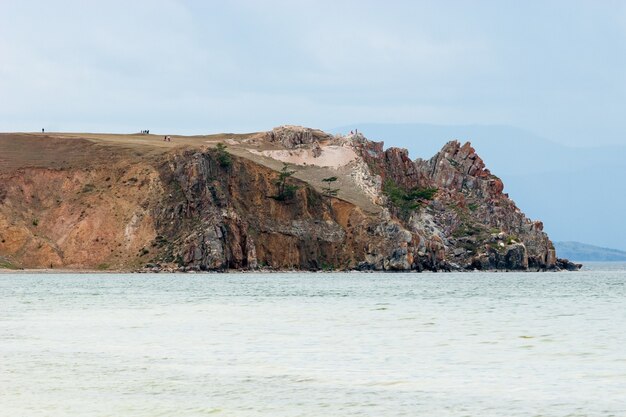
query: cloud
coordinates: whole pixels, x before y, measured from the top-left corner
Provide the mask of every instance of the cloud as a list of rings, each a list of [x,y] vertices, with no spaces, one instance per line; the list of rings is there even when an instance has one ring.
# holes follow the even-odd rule
[[[625,140],[620,111],[626,94],[624,8],[623,4],[549,1],[538,3],[501,2],[327,1],[243,1],[221,2],[185,1],[84,2],[63,0],[48,2],[4,0],[0,8],[0,130],[30,129],[33,124],[50,123],[71,131],[85,126],[116,132],[134,124],[160,125],[172,131],[242,130],[267,128],[282,121],[320,126],[342,125],[357,121],[395,121],[449,123],[505,123],[525,127],[563,141],[585,142],[588,134],[598,130],[607,141]]]

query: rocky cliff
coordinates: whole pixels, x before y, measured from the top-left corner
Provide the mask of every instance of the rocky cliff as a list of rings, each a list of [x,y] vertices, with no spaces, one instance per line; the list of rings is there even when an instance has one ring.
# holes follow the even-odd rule
[[[286,126],[255,134],[175,138],[173,147],[162,144],[153,136],[128,137],[0,135],[0,146],[15,153],[0,160],[0,267],[138,270],[219,270],[237,269],[360,270],[413,271],[430,270],[538,270],[574,269],[578,266],[557,258],[553,246],[539,221],[528,220],[503,191],[503,183],[491,173],[469,143],[450,142],[430,160],[411,160],[406,150],[394,148],[383,150],[383,143],[370,141],[361,135],[332,136],[318,130]],[[31,154],[46,148],[49,153],[39,158]]]

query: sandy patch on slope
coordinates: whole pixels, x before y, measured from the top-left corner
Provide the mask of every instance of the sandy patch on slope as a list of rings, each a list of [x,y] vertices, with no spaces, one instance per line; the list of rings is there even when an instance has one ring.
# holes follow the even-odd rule
[[[356,153],[350,148],[339,146],[329,145],[317,150],[320,154],[316,156],[313,149],[274,150],[268,150],[260,151],[253,149],[247,149],[250,153],[267,157],[291,164],[296,165],[313,165],[323,167],[339,168],[348,164],[357,158]]]

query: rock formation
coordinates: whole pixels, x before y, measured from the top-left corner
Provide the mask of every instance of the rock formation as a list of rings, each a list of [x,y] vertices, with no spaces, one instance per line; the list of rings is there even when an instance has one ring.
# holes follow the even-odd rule
[[[0,159],[0,267],[138,270],[227,270],[231,269],[420,271],[425,270],[551,270],[580,268],[566,260],[558,259],[541,222],[529,220],[503,192],[503,182],[489,171],[469,143],[450,142],[430,160],[411,160],[406,150],[394,148],[384,150],[382,143],[369,141],[360,134],[334,137],[315,129],[285,126],[269,132],[246,136],[243,140],[227,139],[228,147],[216,147],[216,141],[191,142],[158,151],[147,146],[133,158],[128,158],[127,149],[116,144],[94,140],[56,138],[59,147],[67,146],[67,139],[109,154],[83,164],[71,161],[67,152],[41,166],[33,163],[4,168]],[[303,165],[292,165],[295,175],[280,176],[281,162],[266,156],[278,151],[280,155],[309,155]],[[338,195],[329,195],[320,179],[337,176]],[[328,159],[348,152],[356,157],[329,164]],[[277,185],[281,180],[290,193],[281,196]],[[2,135],[0,141],[22,140],[17,136]],[[316,157],[326,164],[315,165]]]

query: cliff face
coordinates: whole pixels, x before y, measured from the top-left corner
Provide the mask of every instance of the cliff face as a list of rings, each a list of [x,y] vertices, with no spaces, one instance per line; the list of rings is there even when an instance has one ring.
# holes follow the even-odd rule
[[[391,220],[364,213],[359,207],[336,198],[325,197],[306,183],[290,179],[289,184],[298,187],[293,197],[283,201],[277,198],[277,172],[244,159],[235,158],[229,166],[222,166],[212,151],[200,152],[190,151],[173,155],[161,168],[161,179],[170,192],[162,205],[155,210],[156,228],[161,234],[157,239],[164,250],[160,261],[173,262],[187,269],[201,269],[252,268],[267,266],[278,269],[351,269],[376,264],[376,269],[383,269],[392,258],[389,248],[396,243],[395,239],[400,230]]]
[[[404,224],[422,239],[441,239],[445,247],[447,263],[455,268],[533,270],[563,267],[573,268],[565,262],[557,260],[553,245],[545,233],[541,222],[528,219],[504,193],[502,181],[489,171],[469,143],[462,145],[456,141],[448,142],[443,149],[429,160],[410,161],[406,150],[394,148],[383,151],[382,144],[362,141],[361,154],[386,181],[397,184],[406,189],[437,189],[432,201],[424,201],[420,208],[412,212]]]
[[[320,131],[296,127],[280,127],[271,132],[248,136],[239,141],[227,139],[228,149],[222,150],[210,141],[165,150],[161,153],[145,152],[129,158],[126,149],[113,147],[109,157],[78,164],[65,163],[60,170],[53,161],[43,166],[29,166],[0,170],[0,265],[16,267],[139,270],[213,270],[269,268],[279,269],[438,270],[479,269],[536,270],[576,267],[557,257],[541,223],[528,220],[503,191],[503,183],[488,171],[472,147],[452,141],[430,160],[410,160],[405,150],[393,148],[384,151],[382,143],[372,142],[359,135],[333,137]],[[280,195],[280,158],[301,161],[282,182],[292,192]],[[102,152],[102,142],[93,144]],[[337,181],[320,181],[335,176]]]
[[[96,160],[90,167],[67,167],[61,170],[41,167],[25,167],[10,173],[0,174],[0,261],[7,266],[19,268],[130,269],[143,266],[143,261],[137,255],[156,234],[151,209],[158,202],[163,191],[156,170],[147,162],[132,164],[120,159],[108,164]]]

